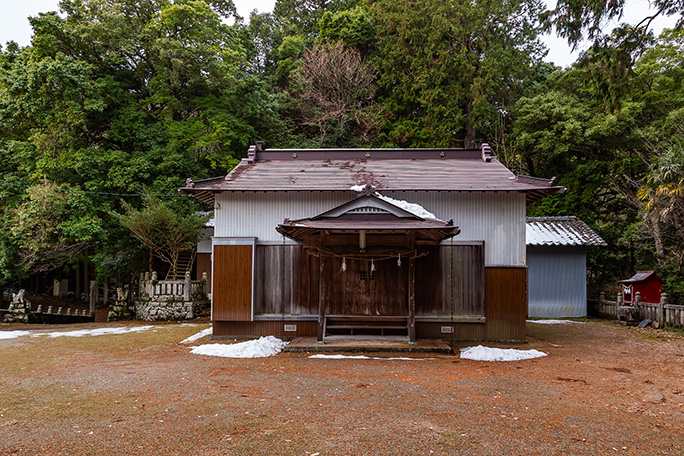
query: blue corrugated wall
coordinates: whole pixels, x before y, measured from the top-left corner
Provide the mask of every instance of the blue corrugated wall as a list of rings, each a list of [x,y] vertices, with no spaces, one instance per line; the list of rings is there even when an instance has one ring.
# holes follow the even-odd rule
[[[528,246],[527,251],[528,279],[528,317],[544,318],[582,317],[587,315],[586,283],[586,247],[562,247],[550,246],[546,247]]]

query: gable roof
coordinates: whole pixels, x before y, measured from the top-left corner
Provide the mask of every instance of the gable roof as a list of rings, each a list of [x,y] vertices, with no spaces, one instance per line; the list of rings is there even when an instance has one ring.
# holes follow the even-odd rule
[[[554,217],[528,217],[526,227],[526,244],[529,246],[548,246],[552,245],[561,246],[579,246],[594,245],[607,246],[606,242],[584,222],[575,216],[558,216]]]
[[[194,182],[188,179],[186,186],[180,189],[181,193],[190,194],[206,202],[213,202],[215,193],[226,191],[349,191],[351,187],[370,184],[380,191],[513,191],[526,193],[528,201],[533,201],[553,193],[561,193],[566,189],[554,185],[555,179],[541,179],[515,175],[491,155],[489,146],[484,143],[480,149],[263,149],[259,145],[250,147],[248,158],[244,159],[225,177]]]
[[[278,232],[297,241],[301,241],[304,237],[316,234],[324,231],[334,233],[347,233],[360,231],[402,233],[415,232],[416,238],[436,242],[457,235],[461,230],[453,224],[453,220],[445,221],[434,218],[425,218],[405,209],[402,205],[400,200],[394,200],[397,204],[387,201],[378,195],[366,194],[322,213],[306,219],[292,220],[287,219],[275,228]]]
[[[399,204],[395,204],[382,197],[378,194],[372,194],[364,195],[362,194],[357,198],[311,218],[311,220],[316,220],[336,218],[346,215],[355,214],[359,215],[364,214],[382,214],[391,215],[398,218],[425,219],[418,214],[418,211],[411,211]],[[399,199],[394,201],[400,203]],[[434,216],[429,218],[435,218]]]
[[[635,275],[630,278],[631,279],[620,280],[619,283],[635,283],[645,281],[649,279],[653,279],[661,283],[666,283],[652,270],[647,271],[637,271]]]

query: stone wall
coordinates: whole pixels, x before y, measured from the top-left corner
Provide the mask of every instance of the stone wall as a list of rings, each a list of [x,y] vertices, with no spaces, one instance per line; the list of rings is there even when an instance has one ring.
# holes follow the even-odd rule
[[[195,318],[196,310],[206,301],[206,288],[207,278],[204,272],[202,281],[192,281],[189,272],[185,274],[185,279],[180,281],[176,280],[166,281],[158,280],[156,271],[151,274],[147,273],[141,275],[140,286],[140,294],[135,303],[135,319],[148,321],[171,320],[182,320]]]
[[[184,320],[194,318],[194,301],[185,301],[173,299],[160,299],[164,297],[158,297],[154,300],[146,299],[141,299],[135,302],[135,313],[138,320],[150,321],[173,320]]]

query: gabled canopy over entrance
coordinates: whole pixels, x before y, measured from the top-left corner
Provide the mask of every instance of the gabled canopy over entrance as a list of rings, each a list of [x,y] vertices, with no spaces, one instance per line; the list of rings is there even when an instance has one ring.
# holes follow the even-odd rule
[[[433,215],[424,210],[418,212],[407,203],[402,207],[367,191],[362,196],[311,218],[296,220],[287,219],[276,228],[278,232],[296,241],[304,241],[307,237],[322,234],[333,235],[358,234],[362,237],[375,234],[404,236],[408,236],[416,244],[436,244],[459,233],[459,228],[453,225],[453,220],[443,221],[427,215]],[[359,248],[363,250],[367,247],[365,242]]]
[[[409,341],[415,344],[415,260],[428,253],[427,246],[439,244],[443,240],[459,234],[460,230],[450,221],[440,220],[418,205],[381,196],[368,184],[358,198],[310,218],[291,221],[287,219],[276,228],[278,232],[296,241],[302,242],[310,254],[319,257],[319,300],[318,341],[322,342],[329,329],[367,330],[394,331],[402,328],[408,331]],[[396,266],[376,268],[376,263],[396,258]]]

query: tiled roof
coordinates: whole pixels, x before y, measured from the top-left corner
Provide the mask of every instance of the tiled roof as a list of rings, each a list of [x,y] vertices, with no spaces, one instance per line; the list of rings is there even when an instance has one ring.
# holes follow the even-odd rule
[[[482,150],[448,149],[276,149],[258,150],[252,146],[248,159],[244,159],[225,177],[196,182],[188,181],[187,186],[179,190],[206,200],[213,199],[213,193],[224,191],[347,191],[353,186],[370,184],[380,191],[512,191],[525,192],[530,200],[538,199],[552,193],[561,193],[565,188],[554,185],[553,180],[537,179],[515,175],[496,159],[490,155],[488,146],[484,145]]]
[[[575,216],[559,216],[557,217],[528,217],[526,228],[526,244],[534,246],[547,246],[551,245],[564,246],[595,245],[606,246],[606,242],[584,222]]]

